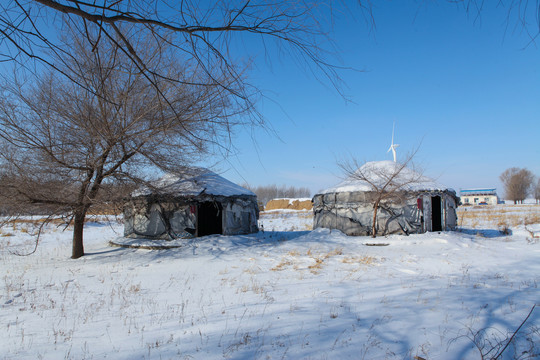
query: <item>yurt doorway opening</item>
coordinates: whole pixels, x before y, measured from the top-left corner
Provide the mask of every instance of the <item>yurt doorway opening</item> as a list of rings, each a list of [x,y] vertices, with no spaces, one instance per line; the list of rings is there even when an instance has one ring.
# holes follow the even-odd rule
[[[431,200],[432,204],[432,212],[431,216],[432,220],[432,231],[442,231],[442,220],[441,201],[441,197],[439,196],[432,196]]]
[[[214,234],[223,234],[222,223],[222,208],[221,204],[212,202],[204,202],[198,205],[197,228],[197,235],[202,236]]]

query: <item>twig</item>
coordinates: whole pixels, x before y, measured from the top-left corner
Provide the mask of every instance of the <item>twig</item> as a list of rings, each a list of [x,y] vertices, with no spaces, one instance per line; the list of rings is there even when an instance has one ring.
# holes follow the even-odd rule
[[[35,253],[37,250],[40,240],[42,232],[44,226],[50,223],[51,220],[53,215],[49,215],[46,219],[43,220],[38,229],[38,231],[33,250],[27,253],[17,252],[19,251],[13,251],[9,250],[10,253],[17,256],[29,256]]]
[[[497,359],[502,356],[502,355],[506,349],[512,341],[515,336],[528,319],[534,310],[536,306],[536,304],[534,304],[531,309],[529,313],[512,335],[505,346],[503,348],[493,359]]]

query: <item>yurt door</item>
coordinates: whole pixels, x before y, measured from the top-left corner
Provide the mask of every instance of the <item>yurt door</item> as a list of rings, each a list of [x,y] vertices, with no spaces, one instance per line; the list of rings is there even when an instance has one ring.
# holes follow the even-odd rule
[[[442,214],[441,197],[439,196],[432,196],[431,199],[431,213],[432,227],[432,231],[442,231]]]
[[[222,223],[222,208],[221,204],[213,202],[204,202],[199,204],[198,208],[197,217],[197,236],[202,236],[214,234],[223,234]]]

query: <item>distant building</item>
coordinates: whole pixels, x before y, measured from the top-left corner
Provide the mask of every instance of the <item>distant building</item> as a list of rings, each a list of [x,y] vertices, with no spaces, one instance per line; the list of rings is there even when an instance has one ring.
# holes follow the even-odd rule
[[[495,188],[482,188],[480,189],[464,189],[460,190],[460,199],[462,205],[497,205],[499,200]]]

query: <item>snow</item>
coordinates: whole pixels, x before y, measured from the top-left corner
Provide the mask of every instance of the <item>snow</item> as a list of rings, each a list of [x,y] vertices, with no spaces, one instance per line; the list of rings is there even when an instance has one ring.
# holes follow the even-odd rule
[[[533,198],[529,198],[524,200],[522,205],[538,205],[538,202]],[[512,200],[503,200],[504,205],[505,204],[509,204],[510,205],[514,204],[514,201]]]
[[[312,216],[312,210],[308,210],[302,209],[304,210],[288,209],[271,209],[269,210],[264,210],[263,214],[269,214],[273,213],[282,214],[288,213],[297,215],[303,213],[307,214],[310,216]]]
[[[466,227],[461,231],[385,237],[348,237],[339,232],[322,229],[311,231],[312,219],[307,211],[260,213],[266,231],[244,236],[211,236],[187,240],[181,247],[165,250],[150,250],[110,247],[108,242],[122,235],[122,223],[89,222],[85,229],[86,256],[77,260],[69,259],[71,234],[53,225],[46,228],[35,255],[16,256],[11,253],[33,250],[32,224],[4,225],[0,235],[0,327],[0,359],[67,358],[152,359],[410,359],[417,356],[427,359],[480,359],[479,348],[485,352],[494,337],[502,341],[517,328],[540,298],[540,241],[531,238],[529,231],[540,231],[540,224],[516,225],[509,236],[498,233],[496,223],[483,219],[479,228]],[[501,358],[538,358],[540,339],[540,310],[536,308]]]
[[[421,176],[413,170],[405,167],[396,178],[394,183],[400,183],[407,184],[401,189],[410,191],[433,190],[449,190],[447,187],[425,176]],[[368,176],[370,181],[375,184],[380,188],[384,185],[387,179],[384,175],[389,175],[395,172],[396,166],[400,166],[400,164],[388,160],[384,161],[368,162],[361,166],[357,171]],[[352,176],[335,186],[321,191],[320,194],[324,194],[344,192],[365,191],[373,191],[373,187],[366,181],[357,179]],[[417,180],[410,183],[411,179]]]
[[[204,192],[205,194],[227,196],[237,196],[242,195],[255,196],[254,193],[226,179],[207,169],[197,169],[191,174],[186,174],[183,176],[172,174],[167,174],[162,178],[153,184],[154,187],[165,193],[180,194],[187,196],[196,196]],[[132,196],[137,196],[148,195],[152,193],[151,189],[144,187],[132,193]]]

